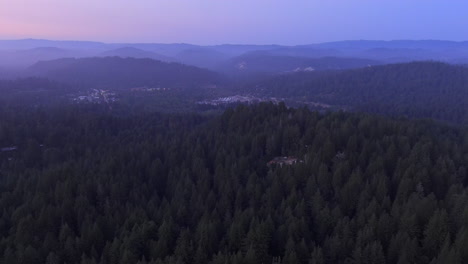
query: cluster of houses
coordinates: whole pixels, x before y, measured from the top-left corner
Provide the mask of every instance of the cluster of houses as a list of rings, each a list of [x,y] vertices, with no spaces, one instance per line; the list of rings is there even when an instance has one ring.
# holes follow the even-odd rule
[[[15,146],[11,146],[13,147],[6,147],[0,148],[0,152],[8,152],[16,150],[18,148]]]
[[[302,68],[299,67],[295,69],[294,72],[312,72],[316,70],[312,67],[308,67]]]
[[[235,104],[239,103],[246,104],[254,104],[262,102],[271,102],[276,103],[280,101],[275,98],[269,98],[267,99],[263,98],[259,98],[251,96],[233,95],[235,96],[222,97],[217,99],[211,100],[207,100],[198,102],[198,104],[212,105],[214,106],[230,104]]]
[[[148,87],[144,86],[146,87],[139,87],[131,88],[131,91],[136,92],[148,92],[163,91],[167,91],[171,89],[169,88],[159,88],[161,87],[153,88]]]
[[[92,103],[109,103],[117,101],[116,96],[116,94],[107,90],[94,89],[87,95],[74,97],[73,101],[77,102]]]
[[[7,153],[15,151],[19,148],[15,146],[10,146],[12,147],[4,147],[0,148],[0,153],[5,153],[3,152]],[[6,154],[7,158],[8,161],[10,161],[14,159],[8,154]]]
[[[289,166],[294,165],[298,163],[303,163],[303,160],[301,160],[295,157],[291,156],[286,156],[284,157],[276,157],[267,163],[268,166],[273,166],[277,165],[282,167],[283,165],[287,165]]]

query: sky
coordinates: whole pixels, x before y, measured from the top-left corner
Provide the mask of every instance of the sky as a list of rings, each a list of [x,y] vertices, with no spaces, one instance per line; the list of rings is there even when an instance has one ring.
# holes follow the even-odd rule
[[[0,39],[40,38],[58,40],[87,40],[107,42],[134,42],[212,44],[272,44],[295,45],[344,40],[385,40],[406,39],[468,40],[468,20],[466,16],[468,1],[463,0],[277,0],[0,0]]]

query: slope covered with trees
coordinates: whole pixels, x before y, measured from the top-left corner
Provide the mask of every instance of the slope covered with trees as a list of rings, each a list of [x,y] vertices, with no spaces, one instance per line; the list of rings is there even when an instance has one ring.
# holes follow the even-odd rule
[[[145,114],[127,117],[112,116],[97,109],[70,108],[57,111],[10,110],[0,107],[0,147],[17,147],[0,153],[0,263],[221,263],[467,263],[468,225],[468,177],[466,167],[468,163],[468,135],[465,129],[442,126],[433,123],[389,119],[368,115],[337,112],[324,115],[304,109],[288,109],[283,105],[260,104],[252,107],[241,106],[215,118],[184,115]],[[290,166],[267,166],[267,162],[278,156],[292,156],[303,161]]]
[[[85,86],[89,88],[118,89],[116,88],[130,88],[142,86],[157,87],[186,88],[223,83],[223,79],[219,74],[203,69],[176,63],[170,63],[149,59],[126,58],[114,57],[105,57],[102,58],[64,59],[40,62],[34,65],[29,68],[29,74],[48,78],[59,81]]]
[[[323,73],[302,73],[281,75],[268,80],[249,85],[245,90],[251,92],[254,86],[254,92],[263,96],[271,96],[289,98],[305,101],[313,101],[332,105],[337,108],[398,115],[421,118],[431,118],[459,123],[468,123],[468,114],[466,110],[468,106],[468,68],[435,62],[415,62],[413,63],[376,66],[353,70]]]

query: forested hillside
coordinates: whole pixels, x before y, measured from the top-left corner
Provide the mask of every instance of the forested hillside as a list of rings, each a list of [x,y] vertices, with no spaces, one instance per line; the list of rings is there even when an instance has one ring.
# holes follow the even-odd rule
[[[52,111],[0,108],[0,257],[0,263],[10,264],[21,263],[214,263],[369,263],[468,263],[468,177],[466,167],[468,163],[468,135],[466,129],[446,127],[429,122],[386,119],[365,114],[337,113],[321,114],[304,109],[288,109],[283,105],[262,104],[228,110],[221,116],[213,118],[185,115],[144,114],[136,116],[118,117],[96,109],[71,108]],[[269,161],[280,156],[288,156],[299,161],[291,165],[266,165]]]
[[[302,73],[281,75],[262,82],[251,84],[246,87],[244,91],[252,91],[253,87],[256,94],[264,96],[271,96],[287,98],[292,98],[306,102],[311,101],[332,105],[336,108],[397,115],[420,118],[430,118],[449,121],[456,123],[468,123],[468,117],[468,91],[468,68],[435,62],[415,62],[413,63],[376,66],[353,70],[323,73]]]
[[[175,63],[170,63],[149,59],[124,58],[116,57],[106,57],[102,58],[64,59],[40,62],[30,67],[28,73],[30,75],[45,77],[55,80],[88,87],[93,88],[111,89],[141,87],[139,86],[158,87],[183,88],[198,87],[202,85],[210,85],[222,83],[223,79],[220,75],[211,71],[181,64]]]

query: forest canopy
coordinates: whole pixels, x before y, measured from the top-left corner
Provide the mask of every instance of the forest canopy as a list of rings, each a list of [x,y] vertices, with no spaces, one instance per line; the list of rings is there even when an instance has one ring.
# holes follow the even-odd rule
[[[322,114],[305,109],[291,109],[284,105],[261,104],[230,109],[219,117],[202,117],[198,115],[142,114],[135,116],[115,116],[103,110],[72,107],[60,110],[14,111],[1,110],[0,147],[16,147],[0,154],[0,263],[252,263],[467,263],[468,225],[468,177],[466,169],[468,162],[468,135],[465,129],[445,126],[428,121],[414,121],[340,112]],[[282,156],[294,157],[303,161],[290,165],[266,166],[273,158]]]

